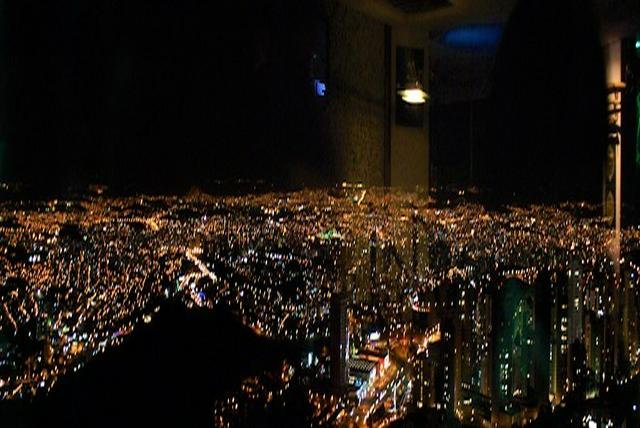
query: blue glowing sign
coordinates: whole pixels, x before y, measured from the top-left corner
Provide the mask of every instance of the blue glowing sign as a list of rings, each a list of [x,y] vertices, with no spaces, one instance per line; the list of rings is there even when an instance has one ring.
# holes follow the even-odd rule
[[[325,97],[326,93],[326,84],[322,81],[317,79],[315,80],[314,81],[314,86],[316,94],[319,97]]]
[[[501,38],[503,29],[501,25],[495,24],[489,25],[469,25],[456,28],[448,31],[441,36],[440,41],[443,45],[456,48],[473,49],[492,49],[496,48]]]

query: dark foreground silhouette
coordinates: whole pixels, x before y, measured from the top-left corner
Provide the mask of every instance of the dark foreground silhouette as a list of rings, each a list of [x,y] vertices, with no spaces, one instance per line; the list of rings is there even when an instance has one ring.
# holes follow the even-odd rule
[[[285,347],[258,336],[235,320],[231,314],[218,310],[188,309],[178,302],[171,302],[158,313],[152,323],[140,325],[124,343],[89,362],[84,368],[61,379],[48,396],[39,397],[31,402],[15,400],[0,402],[0,418],[2,427],[101,427],[150,426],[210,427],[213,423],[213,402],[227,391],[236,387],[243,378],[279,366],[285,355]]]

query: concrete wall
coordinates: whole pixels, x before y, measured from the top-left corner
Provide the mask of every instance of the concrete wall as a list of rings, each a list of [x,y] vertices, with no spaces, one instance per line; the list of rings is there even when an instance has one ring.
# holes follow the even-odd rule
[[[382,186],[384,181],[384,24],[349,8],[335,1],[328,1],[329,55],[328,104],[327,108],[328,131],[331,147],[335,157],[335,176],[338,181],[361,182],[369,185]]]
[[[327,120],[329,140],[335,160],[337,181],[361,182],[369,185],[384,186],[385,148],[385,24],[378,21],[335,0],[329,0],[327,4],[329,33],[329,68]],[[391,31],[390,98],[391,106],[390,123],[390,186],[413,190],[417,187],[429,189],[429,115],[427,102],[424,111],[424,124],[422,128],[398,126],[395,122],[395,91],[396,47],[401,46],[425,49],[425,78],[424,87],[428,89],[428,31],[424,28],[401,26],[393,26]]]
[[[606,72],[607,85],[621,83],[623,75],[622,70],[621,47],[621,40],[614,40],[604,46],[604,52]]]
[[[391,45],[392,49],[391,80],[393,87],[391,99],[392,106],[391,113],[391,186],[412,190],[417,187],[429,189],[429,103],[425,103],[424,114],[424,124],[422,128],[400,126],[396,124],[395,115],[396,49],[399,46],[424,49],[425,65],[424,63],[425,76],[423,84],[429,93],[428,82],[429,59],[428,44],[428,32],[423,28],[397,27],[392,28],[392,36]]]

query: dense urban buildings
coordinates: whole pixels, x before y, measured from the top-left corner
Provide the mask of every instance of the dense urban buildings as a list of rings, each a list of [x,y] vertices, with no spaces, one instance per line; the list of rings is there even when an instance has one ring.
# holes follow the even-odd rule
[[[627,0],[236,0],[229,2],[102,0],[34,4],[25,0],[0,0],[0,427],[150,426],[407,428],[422,427],[640,427],[640,1]]]
[[[509,206],[503,211],[492,211],[462,199],[441,203],[415,194],[346,185],[329,191],[306,191],[237,197],[214,197],[199,193],[186,197],[147,197],[115,198],[92,196],[80,200],[37,202],[5,202],[2,206],[2,373],[0,391],[5,401],[24,399],[50,391],[64,374],[81,368],[95,356],[121,344],[139,324],[151,323],[166,301],[181,300],[189,307],[227,307],[257,334],[301,343],[299,357],[285,363],[286,382],[272,385],[279,390],[292,384],[304,386],[316,423],[384,424],[414,411],[430,412],[444,425],[455,420],[477,426],[503,426],[533,422],[542,413],[554,414],[576,400],[596,406],[617,389],[637,380],[640,227],[623,229],[619,275],[610,251],[614,235],[607,222],[596,215],[598,207],[585,204],[550,206]],[[263,401],[275,392],[259,381],[233,400]],[[225,425],[239,416],[220,403],[216,419]],[[628,418],[600,410],[600,418]]]
[[[332,386],[335,388],[337,392],[341,392],[347,385],[349,367],[349,331],[347,314],[348,296],[338,292],[330,297],[330,321],[331,353],[331,365],[330,370]]]

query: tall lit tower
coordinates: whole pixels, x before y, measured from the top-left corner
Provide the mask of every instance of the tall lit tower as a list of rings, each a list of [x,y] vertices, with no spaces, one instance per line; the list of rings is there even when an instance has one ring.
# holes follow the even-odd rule
[[[568,366],[567,362],[569,349],[568,318],[569,311],[568,284],[568,277],[555,272],[551,276],[551,293],[552,297],[551,318],[551,362],[550,393],[553,397],[553,401],[556,405],[560,403],[565,393]]]
[[[568,274],[568,324],[568,340],[570,345],[576,341],[582,341],[583,337],[583,294],[581,289],[582,277],[582,267],[578,258],[574,258],[571,262]]]
[[[638,331],[637,281],[635,273],[626,268],[623,277],[623,295],[622,309],[623,313],[622,320],[623,348],[629,361],[634,367],[637,363],[638,359],[637,351],[639,342]]]
[[[493,416],[499,418],[501,413],[510,411],[514,404],[522,400],[529,400],[537,397],[530,395],[536,391],[535,378],[535,367],[541,365],[535,359],[541,357],[541,353],[535,351],[535,295],[533,287],[515,278],[510,278],[505,280],[500,288],[496,290],[492,307],[492,329],[491,333],[492,359],[492,374],[493,378],[492,391],[492,398]]]
[[[370,248],[369,250],[370,258],[370,278],[371,286],[374,286],[377,276],[376,264],[377,262],[377,245],[378,241],[377,236],[377,232],[373,231],[370,236],[369,244]]]
[[[370,303],[373,304],[379,302],[379,291],[377,285],[377,262],[378,240],[377,231],[372,231],[370,236],[369,245],[369,285],[368,283],[369,296],[371,300]]]
[[[348,375],[349,330],[347,312],[347,294],[342,292],[331,295],[330,308],[330,344],[331,362],[330,373],[332,385],[337,392],[342,392],[347,385]]]
[[[415,288],[417,281],[417,271],[418,259],[417,248],[419,240],[418,235],[418,230],[416,222],[417,222],[415,212],[413,216],[412,233],[411,261],[411,286]]]

